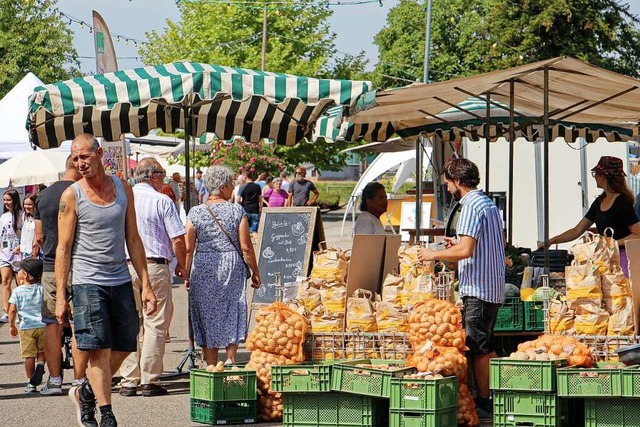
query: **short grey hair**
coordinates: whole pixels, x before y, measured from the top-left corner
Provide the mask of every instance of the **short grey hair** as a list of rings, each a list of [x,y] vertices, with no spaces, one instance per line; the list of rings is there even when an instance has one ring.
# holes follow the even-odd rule
[[[150,180],[152,174],[160,168],[157,167],[161,165],[153,158],[149,157],[141,160],[137,164],[134,170],[133,177],[136,183],[141,183]]]
[[[204,184],[207,190],[210,194],[217,195],[221,194],[219,189],[233,182],[236,174],[229,168],[224,166],[216,165],[209,167],[203,178]]]

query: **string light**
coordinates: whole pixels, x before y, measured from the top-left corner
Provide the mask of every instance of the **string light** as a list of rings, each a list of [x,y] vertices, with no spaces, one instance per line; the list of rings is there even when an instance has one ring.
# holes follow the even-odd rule
[[[81,29],[88,27],[89,33],[93,33],[95,29],[93,26],[82,20],[74,17],[63,12],[59,11],[59,17],[69,21],[69,25],[74,24],[79,24]],[[127,46],[131,41],[135,47],[142,46],[146,46],[148,43],[144,41],[130,37],[119,35],[121,34],[112,33],[111,36],[113,38],[119,43],[123,38]]]
[[[314,0],[302,3],[301,1],[297,3],[289,1],[262,1],[240,0],[177,0],[176,5],[181,1],[184,3],[197,3],[218,4],[248,9],[269,10],[284,10],[297,9],[302,7],[315,6],[323,7],[328,9],[337,6],[350,6],[377,3],[383,8],[383,0]]]

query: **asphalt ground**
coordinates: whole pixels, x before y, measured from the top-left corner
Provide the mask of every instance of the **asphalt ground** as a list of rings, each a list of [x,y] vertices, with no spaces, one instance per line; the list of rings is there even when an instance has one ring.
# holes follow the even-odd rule
[[[185,350],[188,346],[187,331],[187,291],[179,284],[175,284],[173,291],[175,310],[170,330],[171,340],[167,343],[164,359],[164,370],[163,383],[169,390],[169,395],[158,397],[122,397],[117,393],[118,387],[113,388],[112,401],[113,409],[120,426],[151,427],[163,426],[170,427],[177,427],[201,425],[190,422],[188,360],[181,373],[176,369],[186,355]],[[10,336],[8,324],[0,324],[0,425],[9,427],[30,427],[43,425],[56,426],[76,426],[75,411],[67,395],[57,396],[42,396],[38,393],[24,394],[24,388],[26,381],[23,364],[20,354],[19,341]],[[340,236],[343,211],[334,211],[323,215],[324,232],[328,243],[348,250],[351,246],[350,227],[351,223],[347,222],[345,229],[346,236]],[[64,373],[64,388],[65,392],[69,389],[72,378],[72,371],[67,369]],[[248,359],[248,353],[241,351],[237,360]],[[279,423],[263,423],[252,425],[269,426],[279,426]]]

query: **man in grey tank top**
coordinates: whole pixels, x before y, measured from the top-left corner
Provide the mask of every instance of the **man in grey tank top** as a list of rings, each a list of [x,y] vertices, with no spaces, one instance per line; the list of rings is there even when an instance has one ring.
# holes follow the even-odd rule
[[[103,151],[95,137],[84,133],[73,140],[71,148],[72,160],[83,178],[64,191],[60,200],[58,223],[59,235],[55,261],[55,273],[57,290],[56,315],[59,322],[65,322],[69,308],[66,297],[66,284],[71,270],[72,276],[75,334],[78,349],[89,353],[88,383],[70,389],[69,396],[76,408],[78,424],[82,426],[96,426],[95,407],[97,402],[101,413],[100,427],[118,426],[111,407],[111,379],[125,358],[137,349],[138,319],[131,280],[126,261],[125,243],[142,286],[141,296],[144,311],[149,315],[156,310],[156,298],[149,282],[145,251],[137,229],[132,189],[126,182],[106,174],[102,162]]]

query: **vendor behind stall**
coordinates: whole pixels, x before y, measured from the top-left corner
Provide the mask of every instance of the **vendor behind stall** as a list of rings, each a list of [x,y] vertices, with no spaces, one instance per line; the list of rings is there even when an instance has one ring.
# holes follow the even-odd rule
[[[386,234],[385,229],[380,220],[380,216],[384,214],[387,210],[387,195],[384,186],[378,182],[373,181],[367,184],[362,191],[360,208],[361,213],[356,220],[354,234]]]
[[[640,238],[640,223],[634,209],[634,196],[627,184],[622,160],[616,157],[608,156],[603,156],[592,170],[592,176],[596,179],[597,187],[603,189],[603,193],[597,197],[586,214],[575,227],[549,239],[549,246],[572,241],[578,238],[595,223],[598,233],[603,234],[608,227],[614,230],[613,236],[618,242],[620,249],[620,265],[628,278],[628,262],[624,245],[625,241]]]

